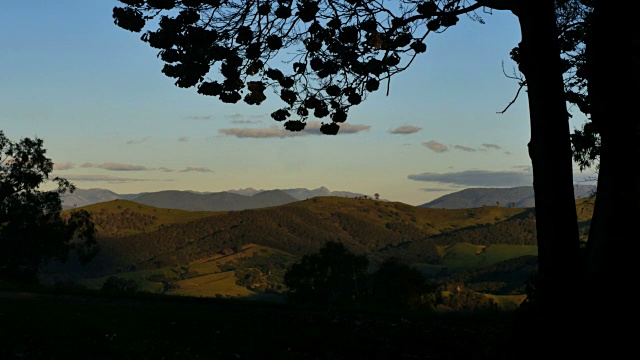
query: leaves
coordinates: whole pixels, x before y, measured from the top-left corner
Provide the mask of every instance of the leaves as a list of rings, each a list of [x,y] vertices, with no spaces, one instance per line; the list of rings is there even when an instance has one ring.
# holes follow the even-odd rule
[[[62,209],[60,194],[73,191],[75,187],[65,179],[57,177],[51,179],[49,175],[53,169],[53,161],[48,158],[41,139],[24,138],[17,142],[10,141],[0,129],[0,278],[23,281],[36,281],[39,268],[50,259],[55,258],[65,261],[71,249],[77,249],[81,261],[87,261],[93,257],[97,250],[94,237],[94,230],[89,213],[81,212],[76,214],[68,221],[61,218],[60,213]],[[40,191],[40,187],[50,182],[57,184],[57,189],[50,191]]]
[[[162,71],[166,76],[174,78],[176,87],[196,88],[198,93],[209,96],[216,96],[224,103],[236,103],[242,98],[246,104],[259,105],[266,99],[264,89],[272,87],[288,108],[304,119],[311,113],[319,119],[331,115],[332,124],[325,125],[323,133],[336,134],[340,127],[335,122],[346,122],[346,112],[342,110],[363,103],[370,93],[379,90],[380,82],[406,69],[415,55],[426,52],[425,37],[432,31],[455,25],[461,12],[459,3],[441,0],[418,2],[406,0],[400,1],[397,9],[389,3],[349,0],[331,2],[315,0],[242,2],[185,0],[181,1],[167,0],[142,1],[126,0],[124,8],[114,8],[114,18],[117,26],[139,33],[146,24],[153,28],[140,38],[158,51],[158,57],[166,63]],[[290,114],[276,110],[272,117],[277,121],[287,120]],[[261,82],[266,88],[259,91],[249,89],[250,84]],[[296,131],[299,123],[291,123],[287,128]]]

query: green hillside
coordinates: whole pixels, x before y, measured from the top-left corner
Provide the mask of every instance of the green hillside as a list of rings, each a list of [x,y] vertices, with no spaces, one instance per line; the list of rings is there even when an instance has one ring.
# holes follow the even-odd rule
[[[98,226],[101,252],[86,270],[89,274],[102,276],[131,269],[151,269],[182,265],[231,249],[237,249],[248,244],[258,244],[299,256],[316,252],[327,240],[337,240],[346,244],[351,251],[362,254],[369,254],[408,243],[422,245],[423,262],[437,264],[442,261],[436,247],[448,243],[444,240],[437,242],[425,240],[434,236],[453,232],[464,228],[483,226],[516,218],[528,210],[499,207],[485,207],[474,209],[449,210],[420,208],[400,203],[332,197],[320,197],[276,207],[228,212],[192,212],[154,208],[122,200],[96,204],[83,208],[91,212]],[[497,243],[511,243],[504,236],[496,235],[493,241]],[[136,221],[147,218],[148,222]]]
[[[51,268],[49,278],[80,277],[88,287],[97,288],[112,274],[135,280],[145,291],[202,296],[251,296],[282,291],[281,277],[289,266],[303,255],[314,253],[327,241],[336,240],[345,244],[349,250],[369,257],[373,268],[389,257],[395,257],[418,268],[426,275],[447,278],[449,282],[461,281],[449,275],[455,273],[465,273],[465,279],[474,289],[506,295],[519,292],[532,270],[528,267],[510,280],[505,272],[497,280],[464,272],[495,268],[499,264],[527,256],[535,258],[537,251],[535,239],[535,217],[532,209],[491,206],[469,209],[439,209],[415,207],[403,203],[335,197],[318,197],[275,207],[227,212],[196,212],[152,207],[125,200],[116,200],[82,207],[91,213],[97,225],[101,250],[97,258],[85,268],[73,264]],[[588,229],[592,206],[584,198],[578,202],[579,214],[584,229]]]
[[[187,211],[183,210],[159,208],[141,204],[129,200],[118,199],[104,202],[85,206],[80,208],[92,213],[92,218],[101,237],[111,237],[126,236],[135,234],[152,232],[158,230],[160,227],[171,224],[188,222],[214,214],[213,212],[205,211]],[[64,210],[62,215],[67,216],[72,210]]]

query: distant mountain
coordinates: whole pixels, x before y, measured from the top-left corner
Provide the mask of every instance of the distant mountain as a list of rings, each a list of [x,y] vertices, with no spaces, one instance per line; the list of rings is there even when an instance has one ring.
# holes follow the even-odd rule
[[[299,188],[282,189],[280,190],[290,195],[299,200],[304,200],[320,196],[334,196],[354,198],[363,196],[363,194],[345,191],[332,191],[327,188],[323,186],[315,189]],[[238,194],[251,196],[266,190],[257,190],[253,188],[244,188],[246,189],[228,190],[226,191]]]
[[[295,201],[308,199],[319,196],[334,196],[354,198],[363,196],[363,194],[344,191],[330,191],[326,186],[311,190],[303,188],[264,190],[259,190],[252,188],[229,190],[222,192],[203,192],[170,190],[164,191],[127,194],[118,194],[110,190],[94,188],[90,189],[77,189],[71,194],[64,194],[62,198],[63,206],[65,210],[117,199],[132,200],[147,205],[177,209],[201,211],[199,210],[218,211],[240,210],[280,205]]]
[[[500,206],[520,208],[531,208],[535,206],[534,191],[532,186],[521,186],[523,187],[501,188],[469,188],[453,193],[445,195],[430,202],[418,206],[420,207],[431,208],[457,209],[468,208],[475,208],[485,206]],[[587,197],[595,191],[595,185],[576,185],[574,188],[576,199]]]
[[[242,195],[229,192],[207,193],[196,193],[189,191],[165,191],[146,193],[132,199],[132,201],[142,204],[161,208],[176,209],[196,211],[233,211],[268,207],[287,204],[299,200],[280,190],[270,190],[261,192],[251,196]]]
[[[69,209],[77,207],[81,207],[97,203],[109,201],[122,198],[122,196],[112,191],[104,189],[92,188],[90,189],[77,189],[72,193],[66,193],[61,196],[61,199],[63,203],[63,209]]]

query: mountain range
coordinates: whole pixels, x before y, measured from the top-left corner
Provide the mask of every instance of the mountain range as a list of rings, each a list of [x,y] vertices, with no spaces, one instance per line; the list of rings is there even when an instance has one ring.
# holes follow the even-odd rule
[[[265,190],[258,190],[253,188],[235,189],[219,192],[204,192],[172,190],[131,194],[119,194],[109,190],[96,188],[90,189],[76,189],[73,193],[62,196],[64,210],[118,199],[134,201],[138,203],[156,207],[196,211],[235,211],[276,206],[313,198],[330,196],[348,198],[357,198],[366,197],[363,194],[345,191],[332,191],[325,187],[314,189],[300,188]],[[535,207],[534,191],[532,186],[523,186],[508,188],[469,188],[443,196],[418,206],[425,208],[459,209],[489,206],[500,206],[514,208],[531,208]],[[588,197],[594,193],[595,185],[575,185],[574,190],[576,199]]]
[[[426,208],[460,209],[465,208],[475,208],[485,206],[502,206],[516,208],[531,208],[535,207],[535,202],[533,186],[520,186],[522,187],[502,188],[469,188],[443,196],[419,206]],[[574,185],[574,193],[576,199],[588,197],[595,192],[595,185]]]
[[[320,196],[359,197],[365,196],[363,194],[345,191],[332,191],[325,187],[320,187],[315,189],[298,188],[266,190],[258,190],[253,188],[235,189],[219,192],[204,192],[171,190],[154,192],[146,192],[134,194],[119,194],[110,190],[97,188],[85,189],[77,189],[72,193],[62,194],[63,209],[69,209],[117,199],[132,200],[139,203],[156,207],[198,211],[233,211],[281,205]]]

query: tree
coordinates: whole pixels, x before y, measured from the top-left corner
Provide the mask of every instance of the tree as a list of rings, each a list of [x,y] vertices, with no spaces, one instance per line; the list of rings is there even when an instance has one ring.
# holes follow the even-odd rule
[[[59,194],[74,190],[74,186],[65,179],[57,177],[49,178],[53,165],[52,161],[48,158],[41,139],[24,138],[17,142],[10,141],[0,130],[0,279],[36,282],[39,268],[54,257],[65,262],[72,250],[77,254],[81,262],[86,263],[97,253],[97,247],[94,235],[95,229],[89,213],[84,210],[73,211],[67,219],[61,216],[62,206]],[[40,191],[40,187],[51,181],[57,186],[54,191]]]
[[[352,254],[341,242],[329,241],[316,254],[306,255],[298,262],[292,265],[284,276],[284,283],[288,289],[287,294],[292,302],[322,304],[334,304],[347,305],[356,302],[365,289],[364,280],[368,265],[368,259],[364,256]]]
[[[622,306],[606,295],[613,289],[622,288],[632,280],[629,275],[634,272],[630,267],[633,261],[627,251],[618,252],[631,241],[629,225],[634,223],[636,211],[640,198],[640,169],[633,165],[628,168],[621,165],[621,159],[638,159],[640,155],[640,121],[629,105],[633,103],[635,93],[628,91],[626,84],[639,82],[640,55],[638,51],[640,40],[637,31],[629,31],[620,39],[622,44],[631,47],[620,59],[610,55],[619,48],[611,41],[611,37],[619,33],[619,24],[632,24],[629,13],[620,13],[618,3],[609,1],[594,0],[593,13],[587,30],[585,71],[588,84],[588,99],[593,133],[596,133],[599,142],[597,195],[587,244],[586,281],[586,293],[590,295],[592,308],[605,313],[612,311],[618,314],[632,308],[629,301]],[[621,60],[632,67],[628,77],[616,76],[618,64]]]
[[[422,273],[418,270],[402,262],[396,258],[389,258],[382,263],[378,269],[372,276],[372,282],[369,297],[369,301],[374,304],[399,308],[434,308],[439,297],[436,294],[440,292],[435,285],[428,282]]]
[[[555,305],[558,291],[575,295],[580,261],[580,246],[573,188],[572,153],[564,74],[567,69],[562,57],[558,19],[573,4],[582,4],[577,0],[479,0],[472,2],[457,0],[405,0],[392,3],[358,0],[304,0],[252,1],[240,2],[220,0],[120,0],[128,6],[113,8],[115,24],[132,32],[141,32],[146,25],[157,20],[157,27],[145,31],[141,39],[159,51],[158,56],[166,62],[162,73],[175,79],[177,86],[185,88],[195,87],[200,94],[216,97],[227,104],[241,101],[256,106],[266,99],[265,90],[272,87],[285,105],[270,115],[291,131],[303,130],[309,117],[329,120],[320,127],[324,134],[335,135],[347,118],[349,109],[359,104],[386,81],[388,92],[390,77],[407,69],[427,47],[424,41],[429,34],[441,33],[458,22],[463,16],[480,23],[485,22],[477,11],[482,9],[511,11],[519,19],[522,41],[511,53],[524,77],[529,101],[531,138],[528,147],[533,169],[539,254],[540,292],[537,296],[543,304]],[[572,303],[574,296],[566,296],[560,310]]]

